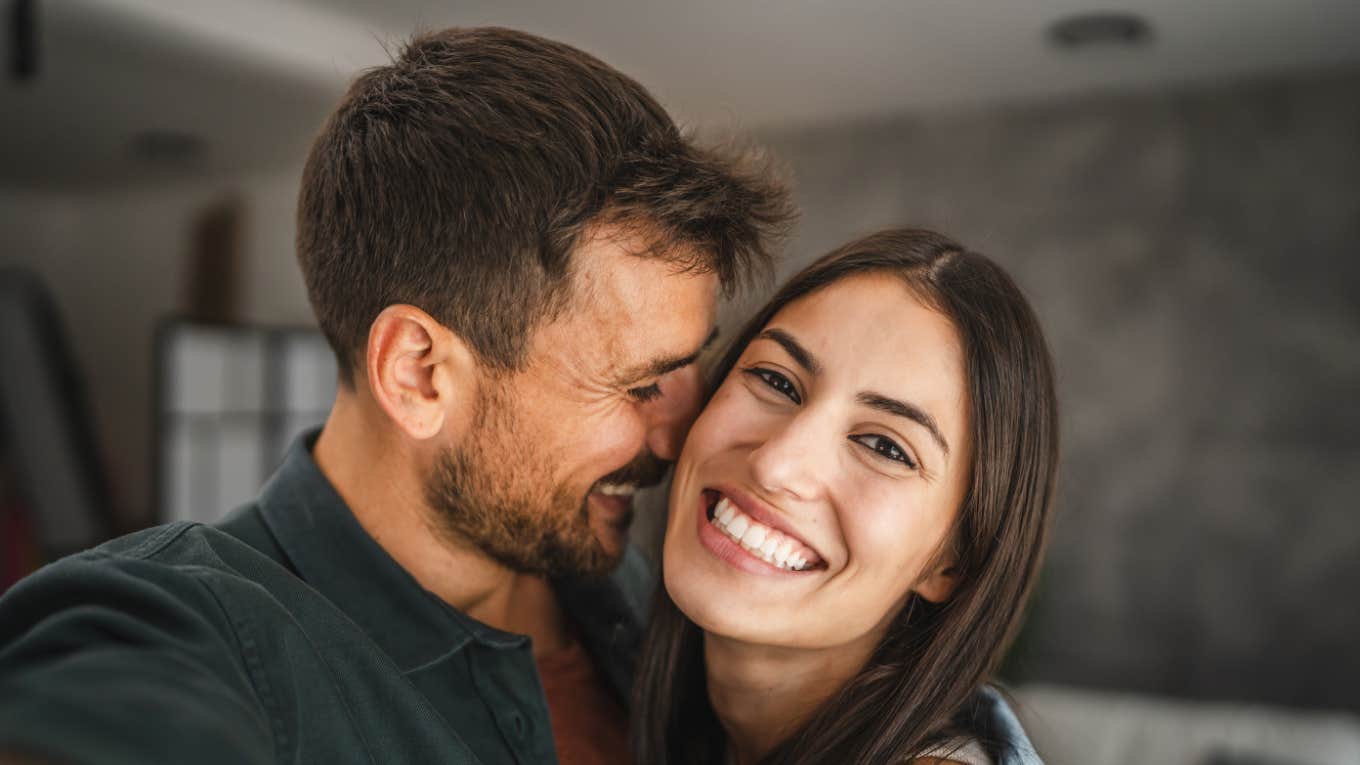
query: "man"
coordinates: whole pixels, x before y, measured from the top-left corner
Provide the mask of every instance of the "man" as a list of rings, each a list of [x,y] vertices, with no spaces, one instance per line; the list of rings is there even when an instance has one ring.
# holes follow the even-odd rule
[[[447,30],[415,39],[392,64],[362,74],[317,138],[305,168],[299,202],[297,252],[317,319],[339,359],[341,388],[324,428],[298,442],[257,500],[215,526],[179,524],[134,534],[45,568],[0,598],[0,751],[54,762],[300,762],[431,763],[619,762],[626,757],[624,702],[645,599],[645,567],[625,542],[633,490],[659,480],[666,461],[673,460],[700,398],[694,359],[712,338],[715,293],[769,262],[768,238],[789,219],[786,193],[764,175],[688,143],[656,102],[636,83],[578,49],[505,29]]]

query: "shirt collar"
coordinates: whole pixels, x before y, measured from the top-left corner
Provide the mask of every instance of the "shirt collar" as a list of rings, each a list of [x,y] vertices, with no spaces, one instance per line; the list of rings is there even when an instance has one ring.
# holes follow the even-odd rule
[[[607,679],[626,706],[629,700],[634,669],[640,649],[655,580],[652,565],[636,547],[629,544],[618,567],[607,577],[557,580],[554,584],[559,601],[577,626],[583,641]]]
[[[315,429],[295,439],[278,470],[265,485],[258,502],[262,516],[300,577],[354,621],[405,671],[421,667],[462,649],[470,640],[495,648],[511,648],[527,644],[527,638],[498,630],[470,618],[426,590],[369,536],[314,461],[310,451],[320,431]]]

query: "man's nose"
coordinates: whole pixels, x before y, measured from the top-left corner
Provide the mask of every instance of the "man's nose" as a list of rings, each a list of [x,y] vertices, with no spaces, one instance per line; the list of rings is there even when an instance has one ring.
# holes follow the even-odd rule
[[[689,429],[699,412],[703,386],[701,375],[696,366],[689,366],[673,372],[662,381],[662,395],[646,407],[647,427],[646,444],[652,454],[665,461],[675,461],[678,457]]]

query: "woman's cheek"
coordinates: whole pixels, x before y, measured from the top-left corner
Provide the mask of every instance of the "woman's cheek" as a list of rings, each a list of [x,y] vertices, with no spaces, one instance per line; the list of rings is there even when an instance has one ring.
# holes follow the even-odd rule
[[[862,490],[850,493],[839,505],[844,509],[840,521],[850,559],[860,569],[876,578],[881,577],[895,581],[904,575],[913,576],[922,543],[919,530],[912,522],[911,500],[900,492],[863,491],[864,484],[873,479],[861,479],[858,483]]]
[[[705,454],[720,450],[730,442],[749,439],[755,433],[761,422],[758,409],[749,399],[749,395],[735,379],[729,378],[710,400],[691,430],[690,438],[695,440]]]

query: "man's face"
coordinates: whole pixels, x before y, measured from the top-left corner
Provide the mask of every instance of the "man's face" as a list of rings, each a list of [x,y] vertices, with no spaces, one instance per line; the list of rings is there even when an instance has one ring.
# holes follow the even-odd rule
[[[661,481],[668,462],[675,459],[701,399],[701,382],[693,360],[712,339],[717,280],[711,273],[685,273],[664,259],[634,255],[647,244],[607,227],[583,238],[573,257],[574,293],[564,314],[535,332],[524,369],[489,379],[478,402],[475,424],[460,444],[450,446],[438,459],[426,484],[427,498],[442,528],[517,572],[554,576],[600,574],[612,568],[624,552],[634,490]]]

